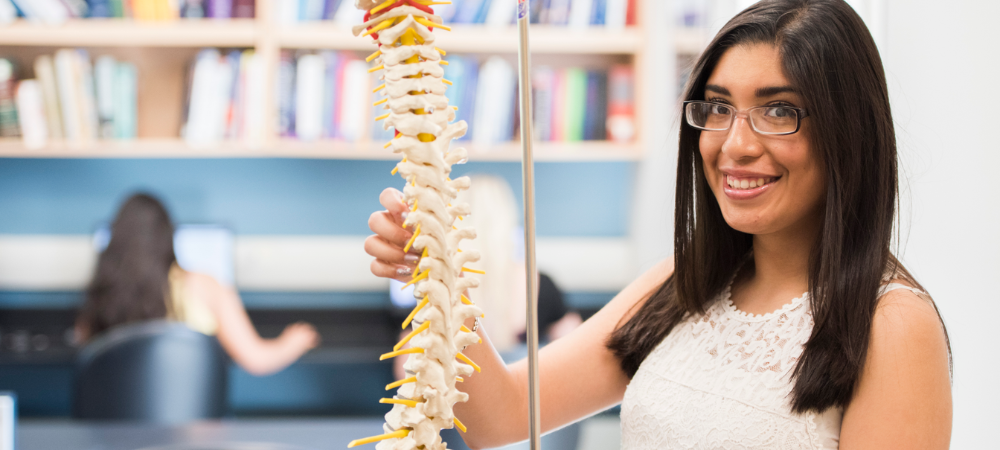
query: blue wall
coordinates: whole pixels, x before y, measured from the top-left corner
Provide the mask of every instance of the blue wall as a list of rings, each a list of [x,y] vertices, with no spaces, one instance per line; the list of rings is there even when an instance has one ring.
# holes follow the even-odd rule
[[[145,189],[162,197],[178,223],[218,223],[228,225],[238,234],[293,235],[368,235],[367,219],[371,212],[380,208],[377,195],[387,186],[402,187],[402,179],[390,175],[394,162],[285,159],[1,159],[0,168],[0,234],[89,234],[100,223],[112,220],[118,206],[128,193]],[[537,231],[540,236],[626,236],[635,165],[627,162],[593,163],[537,163]],[[455,174],[491,173],[507,178],[520,202],[521,178],[520,163],[472,163],[456,167]]]

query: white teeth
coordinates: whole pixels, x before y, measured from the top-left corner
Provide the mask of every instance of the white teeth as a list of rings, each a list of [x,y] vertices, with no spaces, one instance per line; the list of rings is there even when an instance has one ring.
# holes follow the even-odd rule
[[[763,186],[775,181],[777,179],[772,177],[767,178],[745,179],[740,180],[730,176],[726,176],[726,182],[729,187],[736,189],[750,189]]]

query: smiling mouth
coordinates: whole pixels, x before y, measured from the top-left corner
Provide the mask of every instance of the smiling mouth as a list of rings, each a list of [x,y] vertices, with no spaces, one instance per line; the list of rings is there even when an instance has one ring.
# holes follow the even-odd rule
[[[781,177],[768,177],[746,178],[739,178],[727,175],[726,178],[726,182],[729,187],[735,190],[750,190],[770,184],[778,180]]]

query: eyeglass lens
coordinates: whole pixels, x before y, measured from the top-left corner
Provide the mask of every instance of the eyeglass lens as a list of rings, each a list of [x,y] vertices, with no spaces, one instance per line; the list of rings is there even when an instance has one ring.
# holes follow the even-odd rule
[[[693,102],[685,104],[685,115],[688,123],[695,128],[710,131],[724,131],[729,129],[734,120],[736,110],[731,106],[718,103],[706,102]],[[775,134],[794,133],[799,127],[799,113],[794,109],[782,106],[768,106],[749,109],[749,118],[754,129],[759,132]]]

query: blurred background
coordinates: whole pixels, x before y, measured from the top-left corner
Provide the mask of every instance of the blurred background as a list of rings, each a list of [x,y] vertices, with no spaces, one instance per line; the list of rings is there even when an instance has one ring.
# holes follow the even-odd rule
[[[398,338],[400,315],[408,306],[390,296],[389,282],[372,277],[363,243],[382,188],[403,186],[390,172],[398,157],[382,147],[391,134],[374,121],[372,89],[378,85],[363,59],[375,49],[368,38],[355,38],[348,29],[362,20],[349,0],[0,0],[0,299],[0,390],[16,393],[22,448],[62,448],[60,442],[77,442],[80,448],[137,448],[150,444],[267,441],[313,448],[343,448],[349,440],[377,433],[387,408],[377,402],[393,377],[392,363],[377,360]],[[574,314],[585,320],[642,271],[671,254],[678,97],[693,60],[723,23],[752,0],[536,0],[531,2],[537,170],[538,262],[556,289],[553,323]],[[1000,389],[993,380],[1000,364],[991,329],[1000,313],[998,289],[1000,197],[991,182],[1000,158],[996,140],[998,55],[987,33],[1000,13],[1000,3],[984,0],[850,0],[876,37],[886,69],[901,156],[900,256],[937,302],[950,332],[954,358],[954,448],[978,448],[991,441]],[[81,369],[118,341],[90,339],[77,318],[122,204],[135,192],[146,192],[162,203],[177,231],[171,240],[181,269],[212,276],[211,296],[238,300],[233,318],[246,311],[242,339],[230,339],[230,321],[219,319],[218,336],[229,362],[220,369],[193,364],[180,372],[208,371],[224,394],[199,410],[125,426],[95,424],[80,406],[86,388],[107,399],[112,387],[86,384]],[[509,230],[489,241],[517,249],[521,206],[520,150],[517,139],[515,1],[456,0],[436,9],[454,31],[438,33],[437,46],[448,51],[449,96],[471,133],[455,144],[470,149],[470,161],[455,172],[493,179],[494,195],[510,199]],[[617,410],[613,409],[548,437],[546,447],[590,449],[618,448]],[[287,357],[269,362],[247,361],[234,342],[281,346]],[[226,418],[225,424],[177,425],[184,414]],[[516,320],[511,318],[508,357],[520,357]],[[148,361],[127,364],[161,374],[168,370]],[[285,327],[301,322],[310,324],[292,333]],[[461,449],[456,433],[445,440]],[[200,281],[184,278],[188,291]]]

